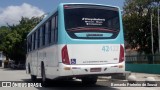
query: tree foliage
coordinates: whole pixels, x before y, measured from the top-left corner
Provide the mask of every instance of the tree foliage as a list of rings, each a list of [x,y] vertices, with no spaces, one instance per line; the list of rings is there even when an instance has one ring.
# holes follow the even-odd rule
[[[43,19],[43,15],[42,17],[36,17],[30,18],[32,19],[22,17],[21,20],[20,20],[18,25],[14,25],[2,26],[0,29],[0,37],[1,35],[0,44],[0,50],[3,51],[6,56],[11,59],[14,60],[18,61],[25,60],[26,50],[26,37],[29,32]]]
[[[4,41],[5,37],[10,31],[8,27],[4,26],[0,27],[0,51],[3,51],[4,55],[6,52],[7,47],[4,46]]]
[[[126,0],[124,6],[124,13],[123,18],[124,24],[125,36],[125,40],[130,44],[132,48],[137,48],[139,52],[145,52],[146,54],[150,54],[152,52],[151,41],[151,14],[153,18],[153,26],[154,46],[154,51],[158,50],[158,35],[157,12],[158,7],[159,3],[160,0]]]

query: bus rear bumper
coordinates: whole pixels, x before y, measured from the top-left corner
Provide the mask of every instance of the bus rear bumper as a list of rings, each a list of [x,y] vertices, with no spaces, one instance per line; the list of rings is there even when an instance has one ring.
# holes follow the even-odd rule
[[[113,64],[97,65],[70,65],[60,64],[60,68],[61,67],[59,71],[60,76],[64,77],[62,76],[76,77],[91,76],[97,76],[106,75],[110,76],[115,74],[124,73],[125,71],[125,66],[124,61],[123,63]]]

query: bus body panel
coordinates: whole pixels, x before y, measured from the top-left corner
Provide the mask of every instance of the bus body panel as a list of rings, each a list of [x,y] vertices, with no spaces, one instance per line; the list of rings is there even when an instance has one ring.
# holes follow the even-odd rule
[[[69,54],[70,64],[78,64],[83,65],[88,64],[86,65],[93,64],[95,65],[100,64],[110,64],[119,63],[119,57],[120,49],[120,45],[118,44],[73,44],[75,45],[71,44],[67,44],[68,54]]]
[[[28,66],[29,65],[31,67],[27,67],[27,69],[30,68],[30,71],[32,75],[37,75],[37,69],[38,71],[37,66],[37,62],[38,64],[37,60],[38,60],[36,55],[38,54],[35,52],[33,52],[27,55],[27,61],[26,59],[27,63],[26,65]],[[28,73],[30,72],[28,71],[27,71]]]
[[[41,49],[37,50],[39,51],[34,51],[27,55],[27,60],[26,60],[27,62],[26,63],[27,65],[30,64],[31,74],[34,75],[41,76],[41,64],[43,61],[46,70],[46,74],[49,75],[54,75],[52,74],[53,70],[55,71],[57,70],[51,69],[51,67],[56,68],[54,67],[58,67],[58,61],[59,63],[58,58],[57,54],[58,56],[57,49],[58,45],[52,45],[52,46]],[[27,69],[25,70],[28,70],[28,66],[26,67]],[[27,72],[28,74],[28,71]]]
[[[39,62],[39,71],[38,75],[41,76],[41,66],[42,60],[44,63],[44,64],[46,72],[46,76],[48,76],[56,74],[56,69],[52,69],[58,67],[58,60],[57,53],[58,55],[57,50],[57,45],[52,45],[52,46],[44,48],[44,49],[39,50],[38,55],[39,53],[39,59],[40,57]]]
[[[120,63],[118,62],[119,61],[119,59],[118,60],[116,60],[116,62],[113,62],[114,60],[111,60],[111,62],[113,62],[113,63],[106,63],[106,62],[99,61],[100,59],[99,60],[96,60],[97,62],[95,62],[91,64],[87,64],[85,63],[85,64],[83,62],[87,61],[87,60],[83,61],[83,59],[78,60],[78,59],[76,60],[77,62],[76,63],[71,61],[72,60],[71,57],[68,58],[70,59],[70,65],[67,65],[62,63],[62,58],[59,58],[59,68],[58,69],[59,70],[59,76],[71,76],[71,77],[85,76],[85,75],[97,75],[98,76],[98,75],[105,75],[106,74],[106,75],[109,75],[109,74],[122,73],[125,71],[125,62],[124,61]],[[67,44],[67,46],[70,46],[71,47],[71,49],[68,48],[68,50],[70,50],[71,51],[71,53],[68,51],[70,55],[74,56],[74,54],[72,53],[72,49],[74,49],[73,51],[76,51],[76,54],[78,54],[78,56],[82,56],[79,58],[88,57],[90,55],[90,53],[87,53],[87,49],[86,48],[80,49],[79,47],[81,47],[81,45],[82,45],[83,48],[83,44],[79,45],[78,49],[74,49],[74,46],[76,48],[77,45],[74,44],[74,45]],[[98,72],[92,72],[90,71],[91,68],[101,68],[101,71],[98,71]],[[59,50],[62,50],[62,49],[65,46],[65,44],[60,44],[58,47],[59,47]],[[58,53],[58,57],[61,57],[62,54],[60,52]],[[81,51],[83,51],[83,50],[86,51],[85,53],[87,53],[87,54],[83,54],[83,52],[81,52]],[[80,53],[75,50],[80,50]],[[94,58],[94,56],[91,56],[91,59],[93,57]],[[115,53],[113,55],[117,56],[115,55]],[[81,63],[78,63],[78,62],[81,62]],[[113,47],[114,45],[112,45]],[[117,46],[116,44],[115,46]],[[109,55],[108,57],[110,57]],[[82,55],[85,55],[85,56]],[[96,56],[99,57],[99,56]],[[118,53],[119,54],[119,52]],[[94,45],[93,45],[94,46]],[[96,46],[96,45],[95,45]],[[98,45],[99,46],[99,45]],[[100,45],[101,46],[101,45]],[[119,45],[118,45],[119,46]],[[94,54],[94,53],[93,54]],[[110,55],[110,54],[109,54]],[[119,56],[119,55],[118,55]],[[111,56],[112,57],[112,56]],[[113,57],[114,57],[114,56]],[[86,58],[85,58],[86,59]],[[72,64],[71,63],[72,63]],[[67,69],[66,69],[67,68]]]

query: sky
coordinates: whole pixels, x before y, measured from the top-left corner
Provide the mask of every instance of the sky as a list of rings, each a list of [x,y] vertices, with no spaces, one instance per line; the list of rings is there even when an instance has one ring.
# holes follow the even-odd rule
[[[40,16],[44,14],[49,13],[55,10],[58,5],[58,4],[63,3],[90,3],[103,4],[108,5],[119,6],[122,10],[123,8],[123,7],[125,0],[0,0],[0,26],[6,25],[7,22],[9,25],[18,24],[22,16],[25,17],[32,18],[30,17],[36,16]]]

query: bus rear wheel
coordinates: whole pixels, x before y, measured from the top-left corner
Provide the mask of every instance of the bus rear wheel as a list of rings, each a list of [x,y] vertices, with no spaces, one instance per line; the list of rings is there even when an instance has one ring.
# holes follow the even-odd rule
[[[38,76],[32,75],[31,74],[31,79],[32,81],[36,81],[37,77]]]
[[[36,81],[37,80],[37,76],[36,75],[32,75],[31,73],[30,64],[28,64],[28,73],[31,74],[31,79],[32,81]]]
[[[42,84],[43,86],[47,86],[48,79],[46,77],[44,65],[42,63],[41,70],[42,82]]]
[[[97,76],[94,76],[90,77],[83,77],[82,80],[82,84],[85,85],[92,85],[96,84],[98,76],[97,78]]]

